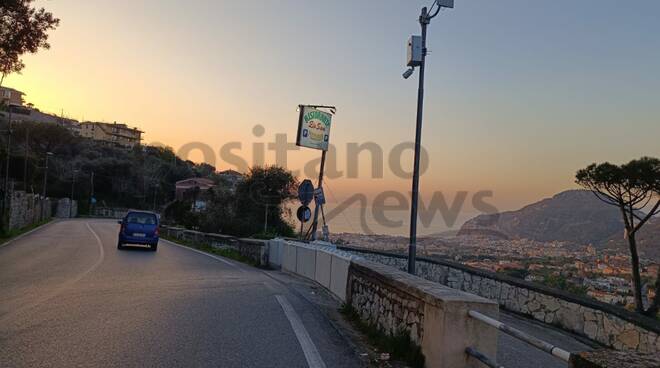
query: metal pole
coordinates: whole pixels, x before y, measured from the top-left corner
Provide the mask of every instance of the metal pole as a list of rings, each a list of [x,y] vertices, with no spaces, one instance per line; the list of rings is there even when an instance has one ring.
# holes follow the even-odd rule
[[[318,221],[319,209],[319,205],[317,202],[315,205],[314,216],[311,233],[311,240],[316,240],[316,236]],[[322,153],[320,167],[318,183],[317,188],[322,188],[324,169],[326,158],[326,152],[325,149]]]
[[[487,366],[491,368],[504,368],[504,367],[500,365],[494,360],[488,357],[480,352],[476,349],[472,347],[468,347],[465,351],[468,355],[473,357],[481,362]]]
[[[408,263],[408,272],[415,275],[416,251],[417,217],[417,210],[419,198],[419,173],[420,157],[421,139],[423,115],[424,83],[425,61],[427,51],[426,46],[426,31],[429,20],[426,7],[424,7],[419,19],[422,30],[422,58],[419,73],[419,79],[417,109],[416,126],[414,153],[414,162],[412,188],[412,199],[411,206],[410,229],[409,252]]]
[[[24,189],[27,194],[28,189],[27,188],[27,174],[28,166],[29,140],[29,130],[26,125],[25,140],[25,144],[24,165]]]
[[[265,211],[264,228],[264,234],[267,233],[268,217],[268,203],[266,203],[265,206]]]
[[[70,199],[69,214],[69,218],[73,217],[72,216],[73,199],[74,193],[74,189],[76,174],[75,176],[76,172],[74,169],[72,172],[72,177],[71,194]]]
[[[6,197],[8,195],[9,185],[9,172],[10,154],[12,127],[12,110],[11,105],[7,105],[9,106],[9,117],[8,128],[7,149],[6,163],[5,174],[5,184],[4,182],[5,193]]]
[[[42,194],[43,198],[46,198],[47,178],[48,170],[48,166],[49,152],[46,153],[46,158],[44,174],[43,185]]]
[[[157,197],[158,184],[155,184],[154,189],[153,209],[154,213],[156,211]]]
[[[93,215],[93,207],[96,205],[93,203],[94,199],[94,171],[91,171],[90,182],[90,194],[89,211],[89,215]]]
[[[570,360],[571,353],[544,341],[536,338],[524,332],[504,324],[499,321],[478,312],[471,310],[467,312],[469,316],[476,319],[501,331],[533,346],[539,349],[567,362]]]

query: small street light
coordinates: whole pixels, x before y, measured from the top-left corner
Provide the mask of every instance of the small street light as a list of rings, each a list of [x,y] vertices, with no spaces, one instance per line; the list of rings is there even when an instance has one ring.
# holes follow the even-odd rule
[[[47,182],[48,168],[49,156],[55,155],[51,152],[46,152],[45,164],[44,171],[43,185],[42,192],[42,196],[45,200],[46,197],[47,189]]]
[[[430,8],[423,7],[419,18],[419,22],[421,26],[421,36],[411,36],[408,42],[407,56],[408,56],[407,64],[410,68],[403,73],[403,78],[408,79],[413,73],[415,67],[419,67],[419,81],[417,107],[416,126],[414,153],[414,162],[412,188],[412,193],[410,225],[409,246],[408,269],[408,273],[415,274],[416,250],[417,220],[417,210],[419,198],[419,169],[420,159],[421,137],[423,114],[424,84],[425,60],[427,53],[426,42],[427,26],[443,7],[450,8],[454,8],[454,0],[435,0]]]

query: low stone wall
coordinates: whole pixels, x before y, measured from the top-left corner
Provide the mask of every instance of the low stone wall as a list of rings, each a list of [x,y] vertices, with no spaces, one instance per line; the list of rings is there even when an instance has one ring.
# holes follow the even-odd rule
[[[95,207],[92,211],[91,215],[95,217],[112,218],[120,219],[124,217],[128,211],[128,209],[122,208],[99,207]]]
[[[13,191],[10,196],[9,211],[9,221],[8,226],[9,230],[20,229],[51,218],[52,214],[51,202],[49,198],[44,198],[39,195],[23,192],[25,191]]]
[[[255,264],[261,267],[268,267],[268,248],[266,240],[239,238],[221,234],[211,233],[207,233],[175,227],[161,226],[161,234],[171,238],[193,242],[219,248],[227,248],[235,250],[242,256],[248,258]]]
[[[353,307],[363,321],[374,326],[387,335],[407,334],[413,342],[421,348],[426,360],[426,366],[446,368],[479,367],[481,363],[469,357],[465,352],[466,347],[472,347],[489,356],[496,356],[497,330],[469,317],[468,310],[475,310],[498,318],[498,305],[493,301],[443,286],[406,273],[391,267],[364,259],[323,242],[305,243],[280,239],[269,240],[269,258],[271,265],[315,281],[325,287],[340,299]]]
[[[498,312],[497,304],[484,298],[462,292],[456,291],[389,267],[362,259],[352,260],[348,278],[348,302],[358,313],[362,320],[373,325],[386,334],[394,336],[402,332],[408,334],[411,340],[421,348],[426,360],[425,367],[482,367],[481,363],[468,357],[464,350],[468,347],[472,347],[487,356],[497,357],[497,330],[485,325],[479,321],[469,318],[467,314],[469,310],[474,310],[497,318]]]
[[[595,350],[597,351],[585,352],[572,355],[569,364],[569,368],[656,368],[660,367],[660,355],[656,354],[617,351],[609,350]]]
[[[565,292],[487,271],[477,269],[448,261],[418,257],[416,267],[417,275],[431,281],[497,301],[501,307],[514,312],[526,315],[543,322],[554,325],[566,330],[589,338],[606,346],[619,350],[637,351],[643,353],[660,353],[660,322],[656,320],[604,303],[576,296]],[[401,255],[350,247],[338,247],[344,250],[361,256],[367,259],[403,270],[407,269],[407,258]]]
[[[77,201],[73,200],[73,201],[69,198],[62,198],[57,201],[55,213],[55,217],[60,218],[73,218],[77,217],[77,213],[78,205]]]

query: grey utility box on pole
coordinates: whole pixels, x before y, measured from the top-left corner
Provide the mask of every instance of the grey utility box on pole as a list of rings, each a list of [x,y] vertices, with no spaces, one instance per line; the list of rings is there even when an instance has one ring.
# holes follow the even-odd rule
[[[423,47],[422,36],[414,35],[409,38],[408,42],[407,51],[407,66],[412,67],[420,66],[422,62]]]

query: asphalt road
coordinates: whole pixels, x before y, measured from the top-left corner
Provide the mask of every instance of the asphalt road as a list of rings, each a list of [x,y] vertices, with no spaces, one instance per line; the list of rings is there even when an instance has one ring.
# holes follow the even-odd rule
[[[498,333],[498,352],[497,362],[501,365],[507,368],[566,368],[569,364],[551,355],[533,347],[524,342],[502,332]],[[582,342],[575,337],[568,333],[529,319],[513,314],[501,311],[498,320],[501,322],[570,352],[592,351],[593,347]]]
[[[351,349],[318,309],[289,290],[286,285],[259,270],[220,258],[214,258],[161,240],[157,253],[137,248],[120,251],[116,249],[118,225],[114,221],[94,220],[71,220],[56,222],[0,248],[0,367],[356,367],[358,360]]]

